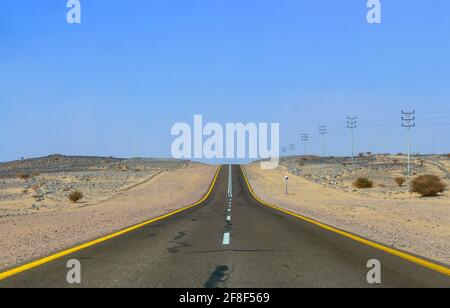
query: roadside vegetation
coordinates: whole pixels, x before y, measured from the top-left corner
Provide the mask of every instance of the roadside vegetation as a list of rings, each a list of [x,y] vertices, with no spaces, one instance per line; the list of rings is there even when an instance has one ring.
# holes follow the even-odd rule
[[[374,185],[373,181],[369,180],[368,178],[362,177],[356,180],[353,185],[355,188],[362,189],[369,189],[374,187]]]
[[[16,177],[22,180],[27,181],[29,178],[30,180],[31,175],[27,173],[20,173],[16,175]]]
[[[70,193],[68,197],[70,201],[72,201],[74,203],[78,202],[80,200],[84,197],[83,193],[80,191],[75,191],[71,193]]]
[[[406,178],[404,177],[397,177],[393,180],[399,185],[397,186],[401,187],[405,184],[406,180]]]
[[[441,193],[445,191],[447,184],[442,181],[438,176],[432,175],[421,175],[413,180],[411,183],[411,192],[420,194],[423,197],[434,197]]]

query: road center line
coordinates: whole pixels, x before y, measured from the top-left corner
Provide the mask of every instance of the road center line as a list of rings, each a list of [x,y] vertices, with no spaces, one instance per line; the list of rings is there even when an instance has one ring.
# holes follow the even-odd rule
[[[231,200],[232,196],[232,167],[233,166],[229,165],[229,169],[228,186],[228,196]]]
[[[228,232],[224,233],[223,241],[223,245],[229,245],[230,243],[230,234],[231,233]]]

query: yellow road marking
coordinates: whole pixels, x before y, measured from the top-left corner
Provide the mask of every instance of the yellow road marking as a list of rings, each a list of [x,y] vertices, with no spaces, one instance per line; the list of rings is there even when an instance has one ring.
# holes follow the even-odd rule
[[[397,250],[382,245],[349,233],[324,224],[312,219],[278,207],[267,203],[262,200],[257,196],[253,190],[243,169],[241,165],[241,170],[245,181],[251,194],[256,200],[262,204],[271,208],[300,219],[320,227],[327,230],[338,234],[363,244],[409,261],[427,268],[436,271],[445,275],[450,276],[450,269],[446,267],[427,261],[422,259]]]
[[[127,228],[123,230],[101,238],[61,252],[55,254],[41,259],[18,267],[7,271],[0,274],[0,281],[17,274],[37,267],[66,256],[79,251],[125,234],[131,232],[148,225],[153,223],[164,219],[197,206],[205,201],[210,195],[214,187],[216,182],[222,166],[218,166],[217,170],[212,183],[208,191],[202,199],[195,203],[177,210],[153,219],[147,221],[137,225]]]

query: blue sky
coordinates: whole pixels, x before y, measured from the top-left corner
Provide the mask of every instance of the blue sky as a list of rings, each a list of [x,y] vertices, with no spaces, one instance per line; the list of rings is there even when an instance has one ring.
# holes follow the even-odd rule
[[[317,133],[319,123],[328,124],[327,149],[332,155],[349,155],[350,137],[344,121],[348,113],[358,115],[357,151],[390,152],[405,152],[405,131],[400,128],[400,110],[414,108],[417,112],[417,128],[412,131],[414,152],[450,152],[450,2],[446,0],[382,0],[382,25],[371,25],[366,22],[366,0],[158,0],[82,0],[82,25],[66,24],[66,0],[2,0],[0,10],[0,161],[58,153],[64,154],[130,156],[170,156],[170,127],[178,121],[193,122],[193,114],[202,114],[207,122],[280,122],[282,144],[298,143],[303,130],[311,134],[310,151],[316,153],[321,151]]]

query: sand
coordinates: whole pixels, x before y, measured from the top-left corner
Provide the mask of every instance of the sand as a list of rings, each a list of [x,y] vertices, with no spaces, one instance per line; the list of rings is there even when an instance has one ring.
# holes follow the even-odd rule
[[[106,198],[94,197],[87,202],[78,204],[72,204],[63,197],[61,202],[57,197],[53,196],[56,201],[44,201],[50,206],[37,210],[29,210],[29,204],[17,201],[11,205],[15,209],[0,218],[0,269],[6,269],[17,265],[100,237],[172,211],[200,200],[209,188],[217,168],[213,166],[190,164],[181,168],[165,171],[151,172],[141,179],[139,183],[130,182],[118,191],[109,193]],[[96,183],[94,178],[91,183]]]
[[[261,170],[258,163],[244,167],[250,182],[255,192],[259,197],[267,202],[330,225],[381,243],[446,264],[450,264],[450,205],[448,191],[442,196],[438,198],[422,198],[416,195],[407,194],[403,199],[398,196],[389,200],[384,193],[372,192],[368,195],[363,195],[358,191],[333,188],[290,173],[286,167],[281,166],[274,170]],[[289,175],[289,194],[285,196],[284,176]]]

